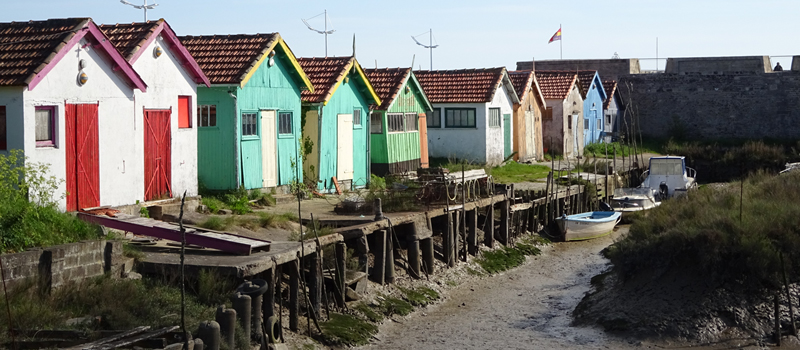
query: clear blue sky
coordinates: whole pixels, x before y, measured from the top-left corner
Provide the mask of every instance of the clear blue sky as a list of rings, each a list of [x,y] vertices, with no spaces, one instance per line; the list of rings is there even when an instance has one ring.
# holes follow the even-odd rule
[[[432,28],[438,48],[433,50],[434,69],[474,68],[504,66],[512,70],[520,59],[559,59],[559,42],[546,43],[561,25],[563,29],[563,58],[610,58],[616,52],[623,58],[655,58],[657,36],[659,57],[754,55],[799,55],[797,35],[800,31],[800,5],[794,0],[676,0],[672,1],[626,0],[473,1],[408,0],[404,1],[218,0],[161,0],[158,7],[148,12],[148,19],[165,18],[179,35],[259,33],[280,32],[297,56],[324,56],[324,37],[307,29],[301,20],[328,11],[335,33],[329,36],[328,49],[330,56],[351,54],[353,35],[356,35],[357,57],[364,67],[387,67],[408,66],[416,54],[415,67],[429,68],[429,51],[415,44],[411,37]],[[143,12],[122,4],[117,0],[2,0],[1,22],[67,17],[91,17],[98,23],[110,24],[143,21]],[[642,69],[655,69],[655,60],[644,60]],[[772,58],[786,67],[790,68],[791,58]],[[321,16],[309,21],[312,26],[323,27]],[[427,35],[418,39],[427,44]],[[658,66],[663,69],[665,61],[661,60]],[[129,0],[140,4],[143,0]]]

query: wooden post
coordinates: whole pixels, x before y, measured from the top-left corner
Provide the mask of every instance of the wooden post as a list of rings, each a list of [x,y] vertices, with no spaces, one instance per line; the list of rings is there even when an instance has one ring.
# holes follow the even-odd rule
[[[775,330],[775,341],[777,346],[781,346],[781,334],[780,317],[779,300],[778,296],[779,292],[774,293],[774,308]]]
[[[456,265],[460,257],[460,245],[462,225],[462,220],[461,210],[453,211],[453,234],[452,243],[453,249],[452,254],[453,260],[453,264],[451,267]]]
[[[467,242],[468,254],[475,256],[477,255],[477,208],[474,208],[466,213],[466,222],[468,231],[467,234]]]
[[[383,285],[385,282],[385,266],[386,260],[385,256],[386,250],[386,237],[387,235],[386,230],[379,230],[372,233],[375,238],[374,251],[374,259],[372,273],[373,280],[377,283]]]
[[[289,329],[296,333],[299,329],[299,280],[298,267],[299,261],[296,259],[287,263],[289,271],[290,280],[289,281],[289,311],[290,315],[289,324]]]
[[[484,234],[484,243],[489,249],[494,248],[494,206],[490,205],[488,209],[488,213],[486,218],[485,225],[486,230]]]
[[[337,297],[337,303],[340,307],[344,307],[346,292],[346,287],[345,283],[346,277],[346,270],[345,263],[347,258],[346,253],[346,246],[344,242],[337,242],[335,245],[335,259],[336,263],[335,268],[336,278],[335,280],[338,292]]]
[[[266,320],[270,317],[274,315],[275,294],[276,288],[276,283],[275,279],[277,266],[273,266],[273,268],[269,270],[265,271],[265,275],[264,277],[268,283],[268,289],[264,295],[263,294],[262,311],[263,319]]]
[[[393,235],[390,230],[388,233],[387,231],[386,248],[385,255],[386,259],[385,266],[385,283],[393,283],[394,281],[395,258],[394,257]]]
[[[434,273],[434,248],[433,239],[430,237],[420,240],[420,247],[422,255],[423,263],[423,267],[426,274],[430,275]]]
[[[501,242],[505,245],[509,244],[509,200],[505,200],[501,202],[500,225],[500,234],[499,232]]]
[[[455,259],[453,256],[453,237],[454,239],[453,230],[453,213],[449,211],[446,215],[446,221],[447,223],[445,232],[443,232],[443,257],[446,264],[450,267],[455,266]]]
[[[312,308],[316,315],[320,315],[320,308],[322,297],[322,289],[321,260],[319,251],[316,251],[309,255],[309,281],[308,285],[310,294],[309,297]]]
[[[420,241],[415,238],[408,243],[408,260],[410,273],[412,277],[417,279],[421,278],[420,261]]]

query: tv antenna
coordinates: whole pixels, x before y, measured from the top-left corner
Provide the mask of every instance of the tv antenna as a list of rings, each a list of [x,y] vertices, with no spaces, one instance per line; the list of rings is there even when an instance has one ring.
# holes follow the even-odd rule
[[[432,51],[433,49],[439,47],[438,43],[434,46],[433,43],[432,29],[428,29],[430,30],[427,32],[422,33],[416,36],[411,36],[414,41],[419,45],[424,47],[430,49],[430,70],[434,70],[432,68]],[[425,34],[428,33],[429,35],[429,45],[425,45],[419,42],[416,38]]]
[[[324,34],[325,38],[325,57],[329,56],[328,55],[327,48],[327,35],[332,34],[337,30],[334,29],[328,30],[328,26],[327,9],[322,13],[307,19],[302,19],[303,23],[308,27],[308,29],[316,32],[320,34]],[[319,16],[324,14],[324,30],[322,31],[315,29],[309,24],[307,20],[310,20]]]
[[[144,13],[144,21],[147,22],[147,10],[150,9],[154,9],[158,4],[154,2],[153,4],[147,4],[147,0],[144,0],[144,1],[143,5],[137,5],[129,2],[125,0],[120,0],[120,2],[124,4],[129,5],[137,9],[142,9]]]

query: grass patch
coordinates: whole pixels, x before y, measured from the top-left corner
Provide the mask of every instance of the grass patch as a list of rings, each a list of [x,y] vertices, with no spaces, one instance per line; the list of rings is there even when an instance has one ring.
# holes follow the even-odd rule
[[[413,289],[404,288],[398,286],[398,289],[404,294],[405,298],[409,302],[414,306],[425,306],[439,298],[439,294],[435,291],[429,288],[425,287],[420,287]]]
[[[490,173],[494,179],[495,182],[508,184],[527,181],[532,182],[547,177],[551,169],[547,166],[541,165],[535,165],[521,164],[513,161],[509,161],[504,165],[500,167],[495,167],[490,170]]]
[[[380,309],[386,316],[390,316],[396,314],[401,316],[405,316],[411,313],[414,309],[412,305],[408,302],[402,299],[390,296],[383,296],[384,300],[380,301]]]
[[[368,343],[371,337],[377,334],[378,330],[377,326],[351,315],[335,313],[331,313],[329,320],[320,324],[323,334],[327,341],[332,343],[353,346],[364,345]]]
[[[744,182],[744,191],[742,216],[740,222],[740,181],[726,186],[708,186],[690,193],[687,199],[664,201],[661,206],[650,210],[647,216],[637,217],[626,236],[609,248],[607,255],[621,275],[626,278],[643,274],[652,275],[671,270],[685,271],[711,282],[726,283],[731,282],[756,288],[776,288],[780,286],[781,256],[785,258],[786,269],[791,282],[797,281],[800,270],[800,206],[794,204],[800,196],[800,172],[792,172],[781,175],[772,175],[762,171],[748,177]]]
[[[382,322],[384,318],[383,314],[377,311],[372,307],[364,303],[360,303],[356,305],[355,304],[354,309],[362,314],[370,321],[376,323]]]
[[[457,172],[462,170],[462,166],[465,171],[479,169],[486,169],[486,165],[456,158],[435,158],[429,158],[430,168],[440,167],[448,169],[451,172]]]
[[[533,256],[541,253],[540,249],[536,247],[535,241],[528,239],[522,239],[514,247],[505,247],[492,251],[484,252],[482,257],[476,261],[487,273],[492,274],[498,273],[522,265],[525,261],[527,256]]]
[[[452,280],[449,280],[445,282],[448,286],[454,287],[458,286],[458,283],[456,281]]]
[[[260,212],[258,221],[260,226],[266,228],[275,227],[284,228],[288,228],[290,222],[295,222],[299,221],[296,215],[292,213],[275,214],[271,213],[264,212]]]
[[[234,217],[227,217],[223,218],[215,216],[211,216],[197,226],[208,229],[218,231],[223,231],[230,227],[234,222]]]
[[[485,275],[485,273],[481,271],[468,266],[466,269],[467,273],[472,276],[477,276],[479,277]]]
[[[252,212],[250,201],[255,199],[259,204],[266,205],[274,205],[275,199],[269,194],[265,194],[259,191],[255,191],[249,192],[242,187],[237,190],[220,192],[213,192],[208,190],[201,186],[200,193],[202,197],[201,203],[207,206],[211,213],[216,213],[222,209],[228,209],[238,215],[244,215]]]
[[[606,151],[609,159],[614,158],[614,151],[616,150],[617,157],[627,157],[634,153],[633,148],[628,145],[625,145],[618,142],[613,142],[611,143],[592,143],[584,147],[584,156],[589,157],[597,157],[606,158]],[[642,153],[643,149],[638,149],[638,154]]]
[[[144,259],[145,255],[139,248],[126,242],[126,243],[123,244],[123,256],[134,259],[134,262],[138,263]]]
[[[201,269],[197,276],[196,282],[189,285],[194,287],[193,291],[199,301],[204,304],[211,305],[218,305],[225,304],[229,299],[230,293],[236,288],[237,284],[234,280],[220,275],[216,270]]]
[[[76,283],[70,283],[59,288],[48,294],[40,294],[38,285],[32,282],[16,287],[8,294],[14,327],[21,329],[64,329],[75,328],[89,330],[108,330],[129,329],[139,326],[164,327],[179,324],[181,307],[180,298],[180,289],[152,280],[121,280],[103,276]],[[190,293],[186,298],[186,325],[195,328],[202,320],[213,320],[215,316],[215,306],[201,303]],[[66,326],[67,319],[87,316],[99,317],[99,321],[92,325]],[[9,324],[7,312],[0,314],[0,324]],[[4,342],[8,341],[6,332],[0,332],[0,341]],[[0,307],[5,310],[5,297],[0,302]]]

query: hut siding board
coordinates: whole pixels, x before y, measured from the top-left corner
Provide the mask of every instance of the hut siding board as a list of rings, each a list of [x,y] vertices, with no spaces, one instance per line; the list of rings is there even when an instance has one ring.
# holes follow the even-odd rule
[[[386,163],[390,164],[420,159],[420,140],[419,131],[412,131],[410,132],[385,134],[387,138],[388,157]],[[414,113],[418,115],[426,112],[424,108],[424,103],[421,99],[418,89],[415,85],[411,84],[411,88],[408,93],[404,86],[396,100],[389,110],[389,113]],[[386,116],[384,113],[384,129],[387,124]],[[410,80],[406,80],[406,85],[408,85]]]
[[[442,103],[434,104],[433,108],[442,108],[442,128],[428,128],[429,157],[453,157],[479,163],[485,163],[489,165],[497,165],[503,161],[504,145],[504,126],[501,120],[501,127],[488,127],[488,108],[501,108],[501,119],[504,114],[513,114],[513,105],[507,91],[501,83],[491,102],[485,103]],[[444,128],[444,108],[476,108],[476,128]]]
[[[306,116],[306,130],[304,130],[303,137],[309,136],[315,144],[316,152],[313,158],[309,157],[309,165],[318,164],[316,168],[318,176],[318,189],[331,191],[334,187],[330,179],[337,175],[337,123],[339,114],[352,114],[355,108],[362,108],[362,126],[359,128],[353,127],[353,186],[358,187],[366,186],[369,180],[368,167],[367,142],[369,138],[369,106],[362,92],[363,85],[352,74],[348,82],[342,82],[329,101],[327,105],[321,106],[322,114],[321,123],[318,127],[319,136],[313,127],[309,129],[309,123],[316,123],[318,119],[314,111],[319,111],[320,106],[310,106],[304,109]],[[309,166],[305,166],[306,170],[309,171]]]
[[[575,125],[576,129],[572,130],[568,128],[568,124],[574,111],[577,111],[577,115],[582,118],[583,114],[582,110],[583,106],[582,98],[577,87],[573,87],[566,99],[547,99],[545,102],[547,106],[553,107],[553,116],[552,120],[543,120],[542,127],[543,143],[549,154],[551,147],[556,154],[560,154],[571,157],[576,155],[573,149],[574,132],[577,132],[578,140],[578,154],[582,154],[583,150],[583,123],[582,119]]]
[[[297,136],[301,134],[301,115],[300,88],[292,77],[285,54],[276,55],[275,64],[271,67],[265,61],[253,75],[244,87],[239,89],[238,98],[239,118],[242,112],[268,110],[291,112],[293,117],[292,122],[293,133],[289,135],[277,135],[277,150],[263,150],[259,152],[260,159],[264,159],[261,152],[277,152],[278,172],[278,185],[287,185],[299,175],[302,180],[302,164],[296,169],[292,167],[292,162],[299,164],[297,158],[300,152]],[[274,130],[278,130],[279,117],[276,113]],[[261,169],[259,172],[258,184],[261,184]],[[241,135],[241,127],[238,131]],[[259,161],[259,170],[261,166]]]
[[[137,107],[134,111],[136,115],[137,127],[136,134],[132,136],[137,153],[144,154],[143,137],[143,128],[138,127],[144,116],[142,106],[149,109],[171,109],[171,187],[173,196],[179,196],[186,192],[187,196],[194,196],[198,195],[197,170],[197,120],[196,115],[197,97],[197,85],[192,76],[182,68],[181,63],[176,55],[164,41],[160,35],[156,40],[157,45],[162,48],[162,55],[157,58],[150,54],[142,54],[134,64],[134,68],[148,85],[148,89],[146,93],[134,89],[135,98]],[[191,128],[178,128],[178,96],[190,96],[190,116]],[[128,171],[139,171],[144,172],[144,162],[133,162],[128,165]],[[141,49],[147,52],[152,52],[153,43]]]
[[[144,186],[143,158],[140,150],[143,142],[142,129],[142,119],[134,117],[134,92],[98,53],[82,39],[78,44],[65,49],[72,53],[63,57],[32,91],[22,90],[22,113],[19,113],[19,104],[12,103],[7,111],[10,128],[20,128],[13,115],[23,115],[22,136],[9,135],[9,146],[24,149],[30,161],[50,164],[50,173],[60,179],[66,178],[65,129],[65,99],[68,104],[99,103],[98,112],[100,182],[100,205],[123,205],[133,203],[137,200],[143,200]],[[35,107],[43,105],[56,106],[56,147],[37,148],[35,140]],[[81,58],[87,62],[84,72],[89,76],[89,81],[81,87],[76,82],[78,62]],[[61,182],[54,194],[57,199],[66,193],[66,184]],[[57,201],[60,210],[66,210],[66,198]],[[138,103],[135,108],[142,108]]]
[[[370,156],[372,164],[379,163],[389,163],[388,146],[387,138],[386,111],[374,111],[370,114],[380,114],[382,122],[382,130],[381,134],[374,134],[370,133]]]
[[[9,87],[0,87],[0,106],[6,106],[7,146],[7,150],[19,149],[23,149],[24,145],[24,118],[13,117],[23,115],[24,110],[23,95],[24,87],[11,86]],[[0,155],[7,154],[6,150],[0,150]]]
[[[527,93],[523,96],[522,103],[515,106],[514,113],[514,151],[518,152],[516,159],[522,161],[534,160],[542,157],[542,138],[541,125],[542,107],[536,98],[533,89],[529,89]],[[533,116],[533,120],[529,121],[526,125],[526,112],[530,106],[532,110]],[[527,144],[528,138],[533,138],[533,149],[528,149]],[[528,131],[527,124],[534,127]]]
[[[198,162],[198,174],[199,182],[209,189],[217,190],[236,189],[239,183],[236,177],[236,150],[238,138],[235,134],[235,126],[238,121],[238,111],[235,106],[235,100],[229,95],[230,90],[236,91],[234,87],[208,87],[200,86],[198,90],[198,104],[202,105],[213,104],[217,106],[217,123],[215,127],[198,127],[198,140],[197,144]]]

